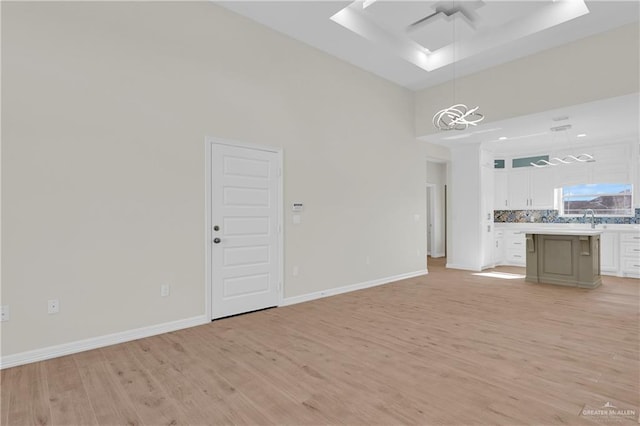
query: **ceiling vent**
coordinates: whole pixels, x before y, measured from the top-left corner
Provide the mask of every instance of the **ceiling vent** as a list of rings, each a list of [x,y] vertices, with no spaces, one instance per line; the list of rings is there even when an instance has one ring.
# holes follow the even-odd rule
[[[565,125],[553,127],[550,128],[551,131],[556,132],[564,131],[568,130],[572,128],[572,126],[571,124],[567,124]]]

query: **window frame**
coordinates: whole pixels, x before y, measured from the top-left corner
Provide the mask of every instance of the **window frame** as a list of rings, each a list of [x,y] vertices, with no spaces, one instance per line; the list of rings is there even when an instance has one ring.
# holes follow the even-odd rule
[[[577,217],[583,217],[584,213],[564,213],[564,192],[565,188],[584,186],[592,186],[596,187],[599,185],[609,185],[612,183],[590,183],[588,184],[576,184],[566,185],[555,189],[554,200],[555,208],[558,212],[558,217],[572,218]],[[629,212],[624,214],[602,213],[598,213],[594,212],[595,217],[610,217],[614,218],[618,217],[622,218],[635,216],[634,203],[634,185],[631,183],[616,183],[616,185],[624,185],[629,187],[630,207]],[[606,195],[616,195],[616,193],[599,193],[595,192],[592,194],[584,194],[587,196],[592,196],[594,197]]]

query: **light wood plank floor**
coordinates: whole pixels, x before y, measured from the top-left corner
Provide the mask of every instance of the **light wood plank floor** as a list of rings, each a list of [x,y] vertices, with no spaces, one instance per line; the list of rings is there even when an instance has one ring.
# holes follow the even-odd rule
[[[590,290],[524,283],[522,279],[511,280],[477,276],[465,271],[444,270],[442,260],[429,260],[430,275],[311,302],[219,320],[207,325],[2,371],[0,424],[111,425],[255,424],[260,425],[349,424],[509,425],[596,424],[637,424],[637,416],[598,417],[581,415],[584,408],[599,408],[608,402],[620,409],[639,410],[639,280],[605,277],[601,288]],[[498,268],[500,272],[523,273],[522,268]]]

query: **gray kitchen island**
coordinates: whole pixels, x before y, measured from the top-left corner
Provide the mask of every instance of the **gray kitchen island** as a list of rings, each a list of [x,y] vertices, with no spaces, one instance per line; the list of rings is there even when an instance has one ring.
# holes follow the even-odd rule
[[[526,233],[526,282],[545,283],[586,288],[595,288],[601,284],[600,265],[600,237],[601,231],[595,230],[547,230],[539,232]]]

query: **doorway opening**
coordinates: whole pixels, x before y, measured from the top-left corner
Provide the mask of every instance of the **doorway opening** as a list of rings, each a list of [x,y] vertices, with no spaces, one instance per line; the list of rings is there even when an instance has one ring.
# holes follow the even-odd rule
[[[447,200],[447,163],[440,161],[433,161],[427,160],[426,206],[427,257],[435,259],[445,258],[447,247],[447,210],[446,206]]]

